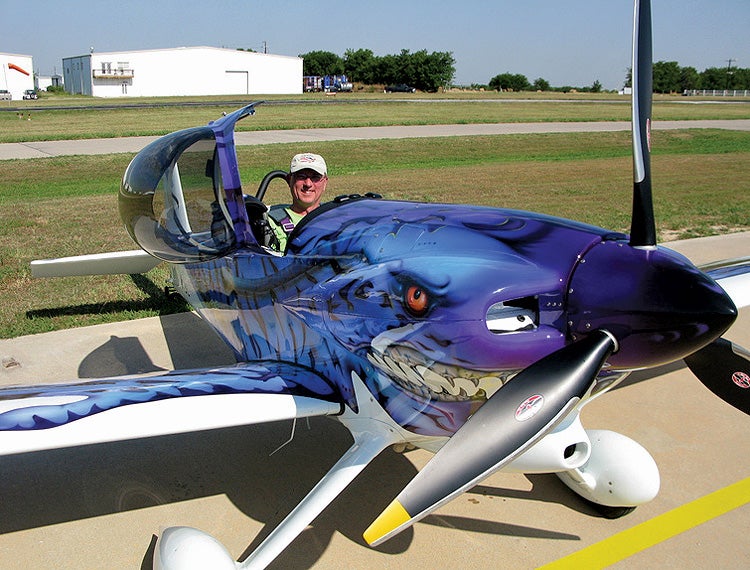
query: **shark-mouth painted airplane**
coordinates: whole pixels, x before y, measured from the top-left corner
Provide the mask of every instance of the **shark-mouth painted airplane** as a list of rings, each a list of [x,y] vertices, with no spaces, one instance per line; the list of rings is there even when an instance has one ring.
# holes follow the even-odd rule
[[[650,182],[651,30],[649,1],[635,1],[633,72],[634,182],[633,218],[630,236],[560,218],[506,209],[383,200],[375,195],[341,197],[309,214],[294,230],[282,254],[264,246],[265,187],[280,171],[269,173],[255,198],[243,196],[233,138],[236,121],[256,112],[251,104],[210,124],[169,134],[144,148],[126,168],[119,195],[119,212],[130,234],[144,251],[33,262],[35,275],[144,272],[163,260],[172,264],[174,287],[233,349],[238,364],[231,367],[0,390],[0,453],[7,454],[311,416],[333,416],[350,430],[355,443],[276,529],[240,564],[211,536],[189,527],[170,527],[159,536],[153,564],[160,569],[266,567],[386,447],[407,442],[436,454],[363,534],[369,545],[381,543],[498,470],[557,474],[575,492],[599,506],[630,508],[650,500],[659,492],[659,472],[649,453],[630,438],[608,431],[586,432],[579,418],[582,407],[620,382],[630,372],[684,359],[699,379],[724,400],[750,414],[750,363],[747,352],[720,338],[737,317],[737,307],[750,305],[750,261],[729,263],[704,273],[678,254],[656,244]],[[620,457],[613,485],[608,457]]]

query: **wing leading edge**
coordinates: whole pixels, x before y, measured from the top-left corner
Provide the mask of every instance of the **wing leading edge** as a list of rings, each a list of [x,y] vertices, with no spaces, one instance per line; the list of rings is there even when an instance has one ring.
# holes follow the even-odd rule
[[[738,309],[745,307],[750,306],[750,257],[714,263],[700,268],[703,270],[723,288],[732,299]]]
[[[235,367],[175,372],[157,376],[116,378],[65,384],[0,389],[0,455],[4,455],[107,442],[323,415],[337,415],[343,412],[337,393],[329,383],[312,371],[284,363],[246,363]]]
[[[39,278],[115,274],[137,274],[146,273],[163,262],[142,250],[131,250],[108,253],[92,254],[52,259],[34,260],[30,265],[32,277]]]

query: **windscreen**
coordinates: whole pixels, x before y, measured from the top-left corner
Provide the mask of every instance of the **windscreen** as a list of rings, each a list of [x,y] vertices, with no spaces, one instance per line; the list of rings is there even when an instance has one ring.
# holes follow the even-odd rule
[[[119,197],[120,213],[133,239],[145,250],[159,258],[173,262],[194,262],[226,255],[235,245],[234,231],[228,215],[221,181],[220,166],[213,132],[210,128],[202,127],[177,132],[157,140],[138,154],[130,164],[124,176]]]

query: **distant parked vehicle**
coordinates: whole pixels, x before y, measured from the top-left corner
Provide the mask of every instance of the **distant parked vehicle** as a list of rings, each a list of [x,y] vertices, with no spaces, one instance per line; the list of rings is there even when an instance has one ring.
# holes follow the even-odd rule
[[[12,100],[12,94],[7,90],[0,90],[0,100],[8,100],[8,101]]]
[[[353,89],[353,85],[348,79],[346,75],[326,75],[324,76],[303,76],[303,90],[306,92],[318,92],[323,91],[327,93],[344,92],[351,92]]]
[[[26,100],[34,100],[38,99],[37,91],[33,89],[29,89],[24,91],[23,95],[23,99]]]
[[[406,84],[396,84],[398,85],[385,86],[385,93],[396,92],[407,92],[412,93],[416,92],[416,89]]]

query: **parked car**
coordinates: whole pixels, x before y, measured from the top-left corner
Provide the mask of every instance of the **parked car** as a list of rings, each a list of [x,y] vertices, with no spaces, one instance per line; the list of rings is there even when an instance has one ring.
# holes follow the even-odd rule
[[[0,90],[0,100],[8,100],[8,101],[12,100],[12,97],[11,93],[7,90]]]
[[[38,96],[36,90],[32,89],[28,89],[30,90],[25,90],[23,94],[23,99],[26,100],[34,100],[38,99]]]
[[[412,93],[416,92],[416,89],[406,84],[396,84],[398,85],[385,86],[385,93],[396,92],[405,92]]]

